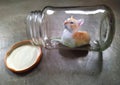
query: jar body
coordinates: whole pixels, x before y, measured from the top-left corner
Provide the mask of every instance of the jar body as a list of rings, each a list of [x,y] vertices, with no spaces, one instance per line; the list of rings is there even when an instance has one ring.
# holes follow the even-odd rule
[[[90,6],[86,7],[82,6],[83,7],[45,7],[43,11],[39,12],[39,11],[30,12],[32,13],[27,17],[28,26],[27,30],[28,34],[34,43],[40,45],[42,44],[45,47],[49,49],[53,48],[64,49],[83,50],[91,50],[98,51],[103,50],[110,46],[111,43],[113,38],[115,28],[114,27],[114,16],[112,12],[108,7],[104,6]],[[74,44],[75,40],[76,39],[72,38],[75,33],[67,23],[66,25],[66,22],[70,24],[76,23],[80,22],[76,33],[80,34],[80,32],[87,32],[89,36],[89,40],[90,39],[87,44],[79,46],[74,46],[77,44]],[[74,26],[72,26],[76,29],[78,27]],[[85,39],[83,36],[83,40]],[[72,17],[73,19],[69,18]],[[65,31],[67,30],[68,32]],[[68,44],[63,44],[66,43]],[[68,46],[66,45],[69,44]],[[74,22],[71,22],[72,21]]]

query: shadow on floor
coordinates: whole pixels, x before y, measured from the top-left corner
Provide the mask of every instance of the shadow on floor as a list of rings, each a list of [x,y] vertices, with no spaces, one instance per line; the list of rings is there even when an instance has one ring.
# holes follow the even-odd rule
[[[62,58],[66,60],[67,66],[68,65],[72,64],[71,65],[74,69],[74,67],[78,68],[74,70],[74,71],[83,73],[89,75],[98,75],[102,72],[103,60],[102,52],[97,52],[91,51],[87,52],[89,51],[80,51],[76,50],[78,51],[73,50],[75,51],[71,50],[59,50],[60,55],[64,57]],[[69,61],[71,61],[72,59],[72,62],[70,63]],[[68,62],[69,62],[68,64],[67,62]],[[72,63],[73,62],[75,63]],[[75,65],[72,65],[73,64]]]

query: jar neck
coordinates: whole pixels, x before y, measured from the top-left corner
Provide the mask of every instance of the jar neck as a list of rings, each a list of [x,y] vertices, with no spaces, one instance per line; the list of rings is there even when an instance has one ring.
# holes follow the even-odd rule
[[[30,39],[32,44],[35,45],[39,45],[39,46],[43,45],[44,47],[43,39],[42,41],[41,27],[41,11],[32,11],[27,17],[27,26],[26,30],[28,38],[29,39]]]

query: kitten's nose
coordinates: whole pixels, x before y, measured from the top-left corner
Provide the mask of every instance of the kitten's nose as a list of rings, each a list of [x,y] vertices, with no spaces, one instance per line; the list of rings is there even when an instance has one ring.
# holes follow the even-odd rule
[[[64,24],[68,24],[67,20],[66,22],[65,20]]]

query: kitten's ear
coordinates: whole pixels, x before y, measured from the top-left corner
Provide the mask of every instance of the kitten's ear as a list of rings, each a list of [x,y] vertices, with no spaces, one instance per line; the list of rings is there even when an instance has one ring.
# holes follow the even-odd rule
[[[79,26],[80,26],[84,23],[84,19],[79,19],[78,22]]]

